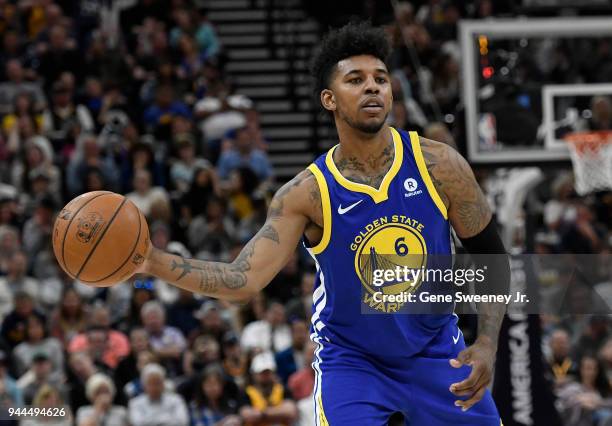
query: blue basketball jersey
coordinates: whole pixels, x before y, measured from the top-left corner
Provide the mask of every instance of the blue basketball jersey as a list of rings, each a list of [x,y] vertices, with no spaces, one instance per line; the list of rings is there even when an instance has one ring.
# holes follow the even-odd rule
[[[320,190],[323,210],[323,236],[318,245],[306,248],[316,261],[317,271],[313,297],[312,331],[318,337],[350,349],[381,356],[410,356],[421,352],[449,322],[457,320],[451,313],[431,315],[404,315],[405,304],[398,302],[382,302],[374,300],[373,271],[377,268],[387,268],[407,262],[409,267],[419,267],[413,262],[429,254],[450,255],[452,250],[450,231],[446,208],[435,188],[428,173],[421,150],[418,135],[390,128],[394,145],[394,160],[378,189],[348,180],[339,172],[333,160],[334,147],[307,168],[315,175]],[[396,282],[392,290],[396,293],[408,288],[409,282]]]

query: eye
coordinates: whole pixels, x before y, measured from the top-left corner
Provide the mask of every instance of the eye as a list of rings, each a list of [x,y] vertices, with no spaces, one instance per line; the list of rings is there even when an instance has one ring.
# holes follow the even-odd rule
[[[387,83],[387,79],[383,77],[378,77],[376,80],[378,84],[385,84]]]
[[[349,83],[354,84],[360,84],[362,81],[362,79],[358,77],[354,78],[350,80],[349,79]]]

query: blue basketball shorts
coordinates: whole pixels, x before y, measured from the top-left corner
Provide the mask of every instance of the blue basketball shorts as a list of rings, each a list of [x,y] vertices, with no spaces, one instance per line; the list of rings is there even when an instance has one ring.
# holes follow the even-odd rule
[[[316,425],[327,426],[361,425],[368,426],[379,426],[386,425],[390,416],[397,411],[403,413],[407,426],[445,426],[452,425],[475,426],[501,426],[501,419],[491,395],[488,390],[483,399],[464,412],[453,403],[458,399],[469,399],[456,396],[449,391],[450,384],[462,381],[469,376],[472,367],[464,366],[458,369],[451,367],[449,360],[456,357],[465,347],[463,337],[455,323],[449,322],[419,356],[396,358],[369,355],[342,347],[316,336],[312,339],[318,344],[313,364],[316,374],[315,388],[314,392]]]

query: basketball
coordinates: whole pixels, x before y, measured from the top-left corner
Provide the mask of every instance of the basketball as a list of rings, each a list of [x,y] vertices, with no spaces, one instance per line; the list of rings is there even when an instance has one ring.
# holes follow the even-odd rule
[[[122,195],[106,191],[94,191],[80,195],[68,203],[59,213],[55,221],[52,240],[55,257],[62,268],[68,275],[86,284],[99,287],[109,286],[128,279],[144,261],[150,243],[148,226],[145,218],[136,205]]]

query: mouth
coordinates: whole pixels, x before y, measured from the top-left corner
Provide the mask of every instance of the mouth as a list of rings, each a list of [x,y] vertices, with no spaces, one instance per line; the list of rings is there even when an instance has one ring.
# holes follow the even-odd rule
[[[370,99],[362,104],[361,108],[366,111],[366,112],[375,114],[378,113],[383,110],[383,104],[380,100],[376,99]]]

